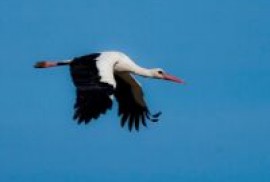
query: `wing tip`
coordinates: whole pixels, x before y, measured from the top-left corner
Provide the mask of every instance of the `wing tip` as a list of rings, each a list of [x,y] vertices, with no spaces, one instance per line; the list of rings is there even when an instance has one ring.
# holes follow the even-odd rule
[[[138,117],[139,118],[129,115],[120,114],[119,116],[122,116],[120,124],[123,129],[126,125],[128,122],[128,128],[129,132],[135,131],[138,132],[140,131],[140,126],[144,126],[144,127],[148,128],[147,124],[146,119],[152,122],[158,122],[159,120],[159,118],[162,113],[160,111],[154,114],[152,114],[148,111],[147,111],[140,115],[140,118]]]

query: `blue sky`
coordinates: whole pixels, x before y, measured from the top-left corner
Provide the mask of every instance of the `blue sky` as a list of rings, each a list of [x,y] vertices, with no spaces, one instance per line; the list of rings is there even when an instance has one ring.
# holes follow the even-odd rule
[[[0,3],[0,47],[1,118],[0,125],[0,181],[10,182],[25,181],[79,181],[108,181],[151,182],[179,181],[198,182],[204,181],[219,182],[251,182],[255,181],[266,182],[270,181],[270,134],[269,130],[270,92],[270,2],[266,0],[247,1],[241,0],[229,0],[225,1],[209,0],[202,1],[196,0],[185,1],[173,0],[168,1],[156,0],[133,1],[117,0],[50,0],[43,1],[25,0],[2,1]],[[147,100],[152,111],[162,110],[163,114],[159,123],[151,124],[139,133],[129,133],[127,129],[120,128],[119,120],[116,116],[117,107],[98,120],[86,126],[76,124],[72,119],[72,108],[75,96],[68,69],[35,70],[31,67],[35,61],[45,59],[66,59],[92,52],[116,49],[125,52],[139,64],[146,67],[162,67],[169,72],[185,79],[189,85],[183,86],[161,81],[139,78],[144,87]]]

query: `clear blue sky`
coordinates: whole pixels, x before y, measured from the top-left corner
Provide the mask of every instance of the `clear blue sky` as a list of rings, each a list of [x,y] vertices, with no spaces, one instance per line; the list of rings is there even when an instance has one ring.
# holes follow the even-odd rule
[[[266,182],[270,181],[270,114],[270,0],[229,0],[225,1],[211,0],[192,0],[188,1],[172,0],[144,0],[138,1],[116,0],[48,0],[44,1],[28,0],[1,0],[0,5],[0,82],[1,86],[0,107],[1,112],[0,131],[0,181],[7,182],[51,181],[68,182],[102,181],[155,182],[179,181],[192,182]],[[82,125],[78,126],[72,119],[74,98],[74,89],[69,76],[68,68],[45,70],[36,70],[31,67],[35,61],[45,59],[66,59],[92,52],[104,50],[119,50],[128,54],[139,64],[146,67],[162,67],[169,72],[185,79],[189,84],[185,86],[155,80],[141,79],[150,108],[154,111],[162,110],[163,114],[159,123],[151,124],[139,133],[129,133],[127,129],[120,128],[119,120],[116,116],[116,104],[113,110],[98,120],[86,126]]]

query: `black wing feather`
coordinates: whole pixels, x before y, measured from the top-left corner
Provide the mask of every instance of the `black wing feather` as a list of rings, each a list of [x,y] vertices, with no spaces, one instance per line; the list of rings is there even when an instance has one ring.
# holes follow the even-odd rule
[[[132,89],[132,86],[120,76],[116,74],[115,73],[115,78],[117,86],[116,85],[115,95],[117,102],[118,100],[119,106],[118,115],[121,116],[121,125],[123,128],[128,121],[128,127],[131,132],[134,126],[136,130],[139,131],[140,122],[143,126],[147,126],[145,121],[148,119],[151,121],[157,121],[160,114],[156,114],[155,116],[158,116],[153,118],[149,111],[148,107],[145,105],[140,104],[136,102]]]
[[[100,82],[101,77],[99,76],[98,71],[96,64],[97,61],[96,58],[101,55],[98,53],[94,53],[96,54],[92,54],[76,58],[72,62],[70,66],[70,70],[73,82],[76,87],[76,94],[77,98],[74,106],[75,112],[73,118],[78,121],[79,124],[83,122],[88,123],[93,119],[97,119],[100,115],[105,113],[109,109],[111,109],[112,105],[112,101],[110,97],[113,94],[114,90],[112,85],[106,83]]]

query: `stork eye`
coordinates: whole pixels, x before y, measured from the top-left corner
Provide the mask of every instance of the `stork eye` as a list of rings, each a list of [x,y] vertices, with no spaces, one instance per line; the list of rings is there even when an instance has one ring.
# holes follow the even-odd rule
[[[159,70],[161,71],[158,71],[159,74],[163,74],[163,71]]]

